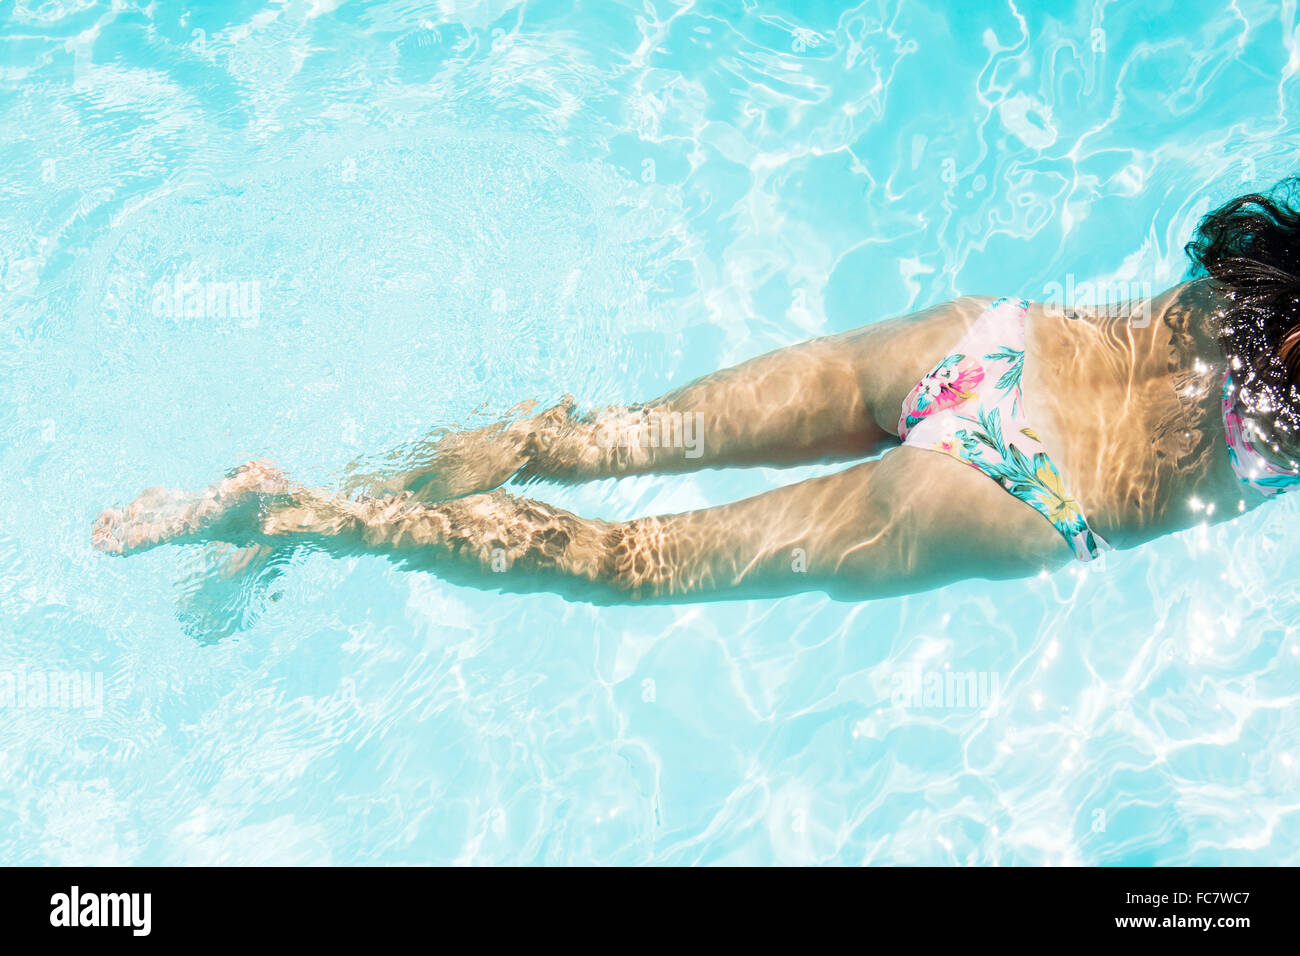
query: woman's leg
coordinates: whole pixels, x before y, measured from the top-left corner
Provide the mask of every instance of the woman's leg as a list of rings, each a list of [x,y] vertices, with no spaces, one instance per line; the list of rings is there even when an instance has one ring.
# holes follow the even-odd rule
[[[1003,578],[1029,574],[1066,562],[1070,552],[1050,524],[985,476],[945,455],[904,447],[875,460],[728,505],[682,514],[614,522],[586,519],[538,502],[493,491],[431,506],[408,496],[356,500],[290,486],[277,474],[262,469],[184,499],[169,497],[181,516],[144,509],[106,513],[95,529],[96,546],[121,553],[169,542],[221,540],[239,544],[289,544],[312,547],[336,555],[379,554],[411,569],[428,570],[458,584],[508,591],[548,591],[599,603],[695,601],[768,597],[818,589],[848,600],[925,590],[967,577]]]
[[[570,403],[478,430],[444,433],[391,456],[398,461],[392,469],[351,475],[344,490],[375,495],[413,491],[421,501],[444,500],[492,489],[513,477],[576,481],[656,472],[667,473],[743,465],[783,465],[864,458],[892,443],[901,404],[909,390],[956,342],[989,300],[967,297],[925,311],[775,351],[702,378],[659,399],[626,408],[577,415]]]

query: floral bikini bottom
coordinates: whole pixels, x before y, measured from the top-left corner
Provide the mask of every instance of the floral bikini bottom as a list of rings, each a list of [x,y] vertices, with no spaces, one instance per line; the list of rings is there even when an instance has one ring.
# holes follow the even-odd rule
[[[983,312],[950,354],[941,361],[912,389],[903,404],[897,434],[905,445],[942,452],[973,467],[997,481],[1006,491],[1036,509],[1059,531],[1080,561],[1091,561],[1107,543],[1092,530],[1025,416],[1021,389],[1028,301],[1000,298]]]

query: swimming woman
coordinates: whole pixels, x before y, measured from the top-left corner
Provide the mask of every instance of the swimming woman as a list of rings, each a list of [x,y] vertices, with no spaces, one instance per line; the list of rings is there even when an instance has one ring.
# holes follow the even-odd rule
[[[1300,479],[1296,412],[1300,403],[1300,218],[1291,201],[1300,181],[1291,178],[1266,195],[1243,195],[1206,216],[1187,250],[1193,264],[1190,280],[1116,313],[1067,310],[1014,298],[964,297],[916,313],[785,348],[710,375],[629,411],[579,414],[570,401],[487,428],[432,438],[407,470],[394,474],[353,474],[339,491],[308,490],[265,463],[251,462],[198,493],[150,489],[124,509],[108,509],[95,522],[91,541],[100,550],[125,555],[166,543],[225,542],[241,547],[249,562],[289,549],[314,548],[337,555],[376,554],[460,583],[514,591],[548,590],[595,602],[731,600],[821,590],[845,601],[919,591],[969,577],[1006,578],[1030,575],[1249,510]],[[720,507],[620,522],[588,519],[495,489],[510,479],[574,482],[613,476],[869,458],[842,470]],[[646,440],[658,427],[699,423],[697,443]]]

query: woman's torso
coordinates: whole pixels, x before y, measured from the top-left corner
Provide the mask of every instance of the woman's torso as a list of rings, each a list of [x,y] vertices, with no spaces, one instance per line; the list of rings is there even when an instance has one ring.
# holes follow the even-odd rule
[[[1026,412],[1094,529],[1116,547],[1128,547],[1201,522],[1225,520],[1264,500],[1235,477],[1225,449],[1221,401],[1225,362],[1214,328],[1215,298],[1204,282],[1191,282],[1122,309],[1066,312],[1058,306],[1032,304],[1027,324],[1024,396]]]

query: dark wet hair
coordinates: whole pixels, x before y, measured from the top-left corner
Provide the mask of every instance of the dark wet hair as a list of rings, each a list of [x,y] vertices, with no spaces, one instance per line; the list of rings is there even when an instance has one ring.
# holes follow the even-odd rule
[[[1265,193],[1250,193],[1231,200],[1202,218],[1196,237],[1184,247],[1193,264],[1191,277],[1208,276],[1228,304],[1221,314],[1220,339],[1232,367],[1233,380],[1242,388],[1243,398],[1253,394],[1251,404],[1263,411],[1259,399],[1267,398],[1268,410],[1283,415],[1294,428],[1300,406],[1300,215],[1295,202],[1300,193],[1300,177],[1288,177]]]

